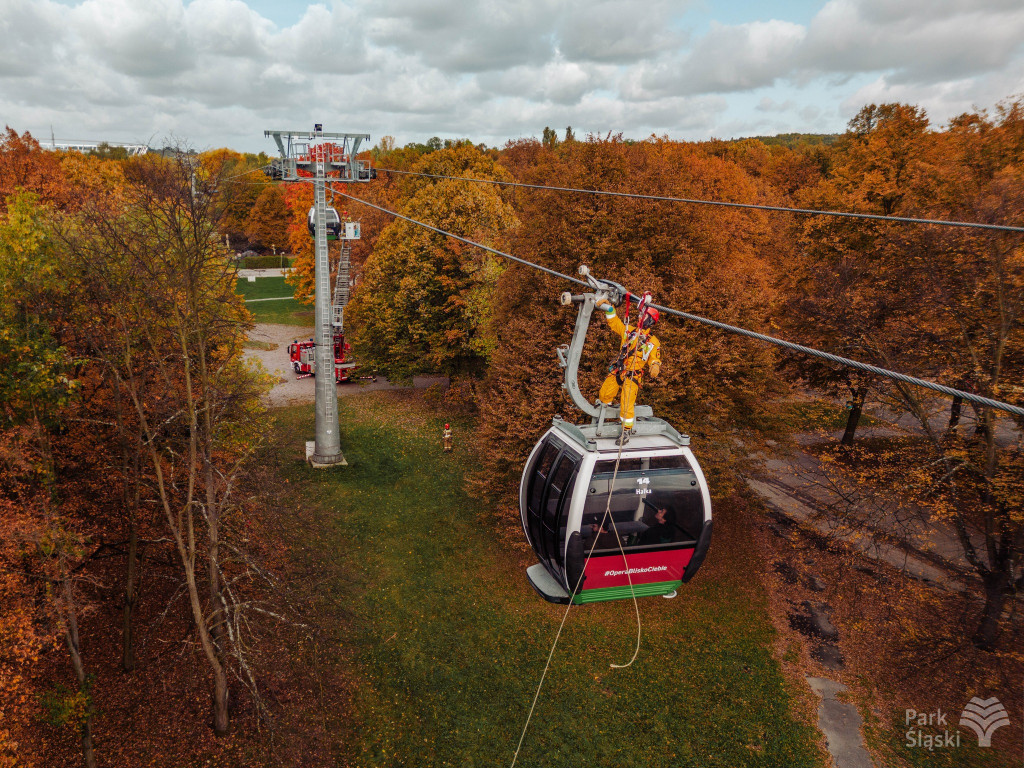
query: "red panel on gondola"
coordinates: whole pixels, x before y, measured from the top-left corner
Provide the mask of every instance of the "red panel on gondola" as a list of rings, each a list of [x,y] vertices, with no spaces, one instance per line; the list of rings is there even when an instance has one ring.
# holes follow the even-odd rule
[[[694,549],[683,549],[648,552],[628,552],[625,562],[621,554],[592,557],[586,566],[584,588],[587,590],[630,585],[631,578],[633,585],[681,580],[684,570],[692,558]],[[628,577],[626,571],[627,563],[629,570]]]

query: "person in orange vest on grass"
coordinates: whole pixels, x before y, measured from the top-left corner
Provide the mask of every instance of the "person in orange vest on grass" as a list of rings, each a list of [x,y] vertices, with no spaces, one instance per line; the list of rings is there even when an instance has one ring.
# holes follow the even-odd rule
[[[453,438],[452,431],[449,424],[444,424],[443,437],[443,452],[451,452],[453,449]]]
[[[620,409],[620,420],[622,425],[621,444],[626,444],[634,424],[634,407],[646,365],[652,378],[658,377],[661,368],[660,343],[651,331],[660,318],[658,310],[650,306],[651,295],[647,291],[642,298],[636,326],[628,326],[619,318],[613,305],[605,299],[598,299],[596,307],[602,307],[609,326],[621,339],[619,356],[609,367],[610,373],[601,386],[599,397],[601,403],[610,406],[621,388]]]

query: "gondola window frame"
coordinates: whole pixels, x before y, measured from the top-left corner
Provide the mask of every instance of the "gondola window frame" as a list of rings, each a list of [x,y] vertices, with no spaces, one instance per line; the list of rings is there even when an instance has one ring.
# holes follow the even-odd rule
[[[580,469],[584,462],[585,456],[551,434],[539,447],[530,465],[529,479],[525,489],[525,497],[527,513],[526,532],[531,544],[548,567],[560,573],[564,571],[565,527],[572,503]],[[555,486],[555,480],[563,465],[568,466],[561,488]],[[553,487],[557,493],[557,498],[552,498]]]

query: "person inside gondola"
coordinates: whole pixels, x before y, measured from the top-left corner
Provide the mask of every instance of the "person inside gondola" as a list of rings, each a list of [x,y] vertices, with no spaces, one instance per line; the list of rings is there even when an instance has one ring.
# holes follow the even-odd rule
[[[645,516],[645,521],[649,527],[641,533],[639,541],[640,545],[651,545],[674,542],[677,529],[675,511],[672,507],[663,507],[654,510],[649,516]]]
[[[614,532],[610,523],[606,521],[603,527],[599,522],[584,526],[581,531],[584,541],[584,547],[585,551],[609,549],[614,549],[618,546]]]
[[[583,537],[585,550],[589,551],[592,546],[596,551],[618,549],[620,545],[626,547],[636,543],[648,528],[648,524],[630,519],[612,521],[611,516],[595,515],[593,522],[585,523],[581,526],[581,533]],[[596,536],[596,546],[593,542]]]

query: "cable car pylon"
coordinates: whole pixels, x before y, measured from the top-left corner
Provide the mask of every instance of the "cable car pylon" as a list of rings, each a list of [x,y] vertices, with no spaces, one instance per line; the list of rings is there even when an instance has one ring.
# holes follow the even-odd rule
[[[356,159],[361,143],[370,139],[369,134],[326,133],[318,122],[312,131],[265,131],[265,136],[274,138],[281,157],[273,164],[270,175],[286,182],[312,182],[314,189],[314,205],[310,212],[310,222],[315,238],[315,370],[320,372],[315,383],[315,439],[306,445],[306,458],[314,468],[324,468],[348,464],[341,450],[337,408],[335,372],[334,313],[330,285],[329,228],[326,186],[328,181],[351,182],[368,181],[375,177],[369,165]],[[340,233],[340,219],[332,207],[333,219],[330,224],[335,240]]]

